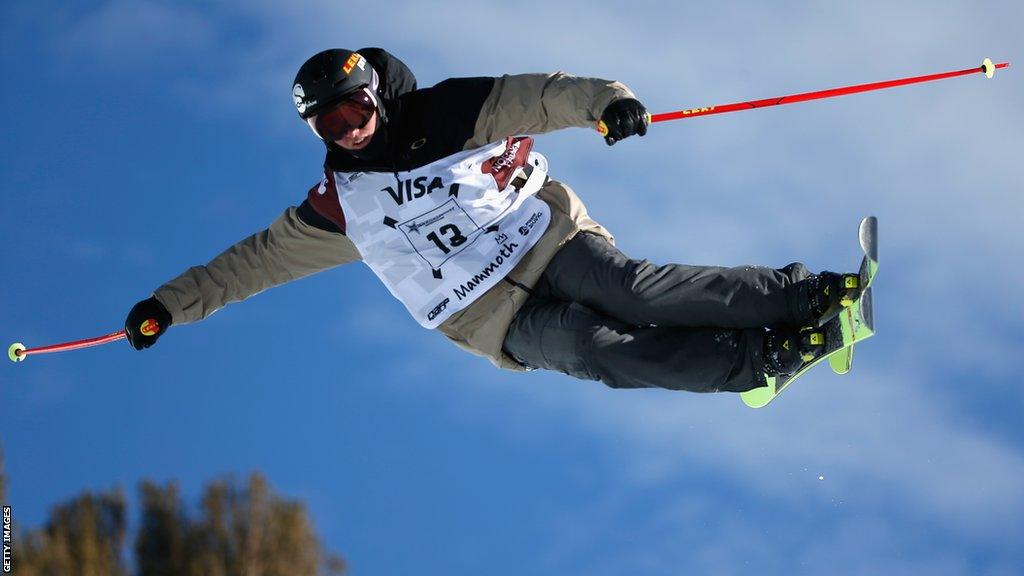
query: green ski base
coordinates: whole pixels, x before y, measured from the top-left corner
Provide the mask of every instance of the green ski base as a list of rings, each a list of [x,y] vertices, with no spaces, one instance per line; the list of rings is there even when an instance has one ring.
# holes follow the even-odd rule
[[[861,293],[852,304],[818,330],[825,334],[826,343],[825,348],[819,356],[789,377],[767,377],[767,386],[741,393],[741,397],[745,404],[753,408],[759,408],[767,405],[793,382],[818,364],[827,359],[833,371],[838,374],[847,374],[852,368],[854,344],[871,337],[875,332],[873,314],[871,285],[877,272],[878,264],[877,237],[877,218],[869,217],[861,221],[859,229],[859,241],[864,254],[859,273],[860,277]]]

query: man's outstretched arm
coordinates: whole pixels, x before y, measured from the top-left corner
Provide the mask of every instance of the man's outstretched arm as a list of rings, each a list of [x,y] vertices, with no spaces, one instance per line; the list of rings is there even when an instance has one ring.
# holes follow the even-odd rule
[[[507,75],[495,79],[494,85],[481,110],[471,139],[466,148],[475,148],[513,135],[524,134],[538,134],[571,127],[582,127],[594,129],[611,103],[634,98],[633,93],[622,83],[615,81],[574,76],[560,72],[550,74],[529,74]]]
[[[352,242],[343,234],[311,225],[300,217],[298,208],[290,207],[266,229],[233,245],[205,265],[193,267],[156,289],[152,297],[137,304],[128,315],[126,326],[130,343],[137,349],[148,347],[166,330],[164,324],[156,334],[143,334],[137,325],[148,318],[162,316],[161,308],[166,311],[164,319],[172,324],[186,324],[204,319],[229,303],[241,301],[266,289],[333,267],[360,259],[360,255]]]

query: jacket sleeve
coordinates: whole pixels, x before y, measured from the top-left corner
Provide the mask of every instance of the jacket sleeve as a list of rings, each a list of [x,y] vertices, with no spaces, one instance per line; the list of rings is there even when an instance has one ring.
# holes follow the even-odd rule
[[[560,72],[550,74],[534,74],[506,75],[496,79],[491,92],[484,103],[476,123],[473,138],[466,144],[466,149],[478,147],[516,134],[537,134],[569,127],[595,128],[605,107],[613,101],[624,98],[633,97],[633,93],[622,83],[607,80],[577,77]]]
[[[290,207],[266,229],[239,242],[216,257],[206,265],[192,267],[176,278],[159,287],[153,294],[171,313],[173,324],[186,324],[204,319],[229,303],[243,300],[264,290],[332,267],[361,259],[354,244],[344,235],[314,227],[299,218],[296,207]]]

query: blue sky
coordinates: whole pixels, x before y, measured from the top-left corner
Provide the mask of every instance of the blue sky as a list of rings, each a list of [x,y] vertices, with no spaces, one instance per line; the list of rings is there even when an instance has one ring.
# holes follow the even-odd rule
[[[663,262],[784,265],[799,259],[815,270],[854,268],[859,257],[854,233],[860,217],[875,213],[880,221],[882,267],[876,290],[878,336],[858,349],[854,373],[840,378],[821,368],[768,409],[753,412],[731,394],[704,396],[655,390],[618,391],[555,374],[500,372],[417,326],[364,266],[352,265],[266,292],[196,325],[175,327],[154,349],[138,354],[122,343],[0,366],[0,427],[16,520],[38,525],[51,505],[85,488],[134,487],[140,478],[178,479],[191,499],[211,477],[262,469],[281,492],[304,499],[327,546],[346,555],[355,574],[750,574],[1018,574],[1024,563],[1024,430],[1018,360],[1024,348],[1022,203],[1024,120],[1021,72],[1014,66],[988,81],[980,75],[823,101],[667,123],[610,149],[590,130],[564,131],[538,139],[556,177],[573,187],[628,254]],[[654,113],[975,66],[984,58],[1016,61],[1022,51],[1020,3],[853,3],[840,7],[789,2],[667,7],[653,2],[383,3],[362,9],[336,2],[5,2],[0,10],[0,61],[3,65],[0,236],[0,342],[36,346],[119,330],[127,310],[156,286],[269,223],[320,178],[321,146],[295,116],[289,90],[294,71],[310,54],[328,47],[383,46],[405,60],[425,87],[448,77],[557,70],[624,81]]]

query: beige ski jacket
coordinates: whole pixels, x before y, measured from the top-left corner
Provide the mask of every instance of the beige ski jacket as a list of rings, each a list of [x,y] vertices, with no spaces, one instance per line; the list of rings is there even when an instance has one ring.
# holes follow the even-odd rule
[[[414,91],[388,102],[390,122],[399,126],[413,126],[393,135],[396,142],[427,140],[428,146],[410,146],[389,164],[376,169],[391,171],[421,165],[461,150],[474,149],[515,135],[538,134],[571,127],[593,129],[608,103],[634,95],[621,83],[556,73],[448,80],[432,88]],[[264,290],[335,266],[361,260],[357,249],[328,214],[321,214],[308,200],[298,207],[290,207],[266,229],[235,244],[205,265],[193,267],[158,288],[153,294],[171,313],[174,325],[200,321],[229,303],[240,301]],[[522,366],[501,350],[508,326],[555,253],[580,230],[595,233],[612,240],[611,234],[591,218],[579,197],[566,185],[551,178],[537,195],[551,207],[552,221],[542,237],[505,280],[482,295],[467,308],[453,315],[437,329],[464,350],[484,356],[501,368],[523,370]],[[369,169],[337,148],[328,152],[325,170]],[[558,165],[549,167],[553,177],[558,174]],[[311,199],[319,185],[308,192]]]

